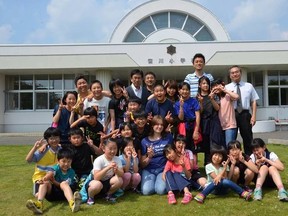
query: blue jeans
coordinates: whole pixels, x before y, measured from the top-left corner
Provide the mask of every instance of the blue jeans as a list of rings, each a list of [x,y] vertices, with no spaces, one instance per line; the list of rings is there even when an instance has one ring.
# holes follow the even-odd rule
[[[221,182],[219,182],[216,186],[213,182],[206,186],[201,193],[206,197],[211,193],[214,191],[215,194],[223,194],[228,190],[226,189],[231,189],[238,194],[241,195],[244,190],[242,188],[232,181],[228,179],[222,179]]]
[[[183,191],[184,188],[189,186],[190,184],[190,182],[185,178],[180,174],[182,173],[168,171],[166,174],[166,190],[169,191]]]
[[[162,178],[162,176],[163,168],[159,169],[154,169],[149,171],[144,169],[142,171],[141,188],[143,195],[150,195],[156,193],[162,195],[166,193],[166,187],[165,183]]]
[[[236,140],[237,136],[237,130],[238,132],[237,128],[233,128],[225,130],[225,138],[226,148],[228,147],[228,143],[233,140]]]

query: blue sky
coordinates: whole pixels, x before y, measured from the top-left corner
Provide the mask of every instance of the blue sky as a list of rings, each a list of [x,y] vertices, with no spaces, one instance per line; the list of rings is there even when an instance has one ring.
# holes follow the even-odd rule
[[[75,43],[107,43],[114,29],[122,18],[131,10],[137,6],[148,0],[0,0],[0,44],[52,44]],[[288,40],[288,0],[196,0],[194,1],[202,5],[212,12],[222,23],[230,36],[231,40]]]

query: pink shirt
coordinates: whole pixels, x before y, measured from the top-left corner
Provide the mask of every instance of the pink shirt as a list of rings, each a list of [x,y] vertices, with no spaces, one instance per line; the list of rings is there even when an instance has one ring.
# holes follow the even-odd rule
[[[176,164],[172,161],[169,161],[169,159],[166,163],[164,170],[164,171],[179,172],[179,173],[183,172],[183,168],[180,164]],[[191,170],[190,162],[188,158],[186,156],[182,158],[184,158],[184,163],[187,170]]]
[[[219,119],[221,123],[222,129],[225,130],[235,128],[237,128],[237,124],[236,122],[234,106],[233,105],[234,101],[231,100],[230,95],[227,94],[223,97],[221,97],[220,102],[220,108],[218,112]]]

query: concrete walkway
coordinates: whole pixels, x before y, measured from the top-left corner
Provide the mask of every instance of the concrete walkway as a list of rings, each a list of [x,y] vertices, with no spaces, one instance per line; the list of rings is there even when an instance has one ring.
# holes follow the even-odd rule
[[[40,140],[43,136],[43,133],[38,132],[40,133],[0,133],[0,145],[30,145],[34,144],[36,140]],[[261,138],[263,139],[265,143],[272,144],[281,144],[288,145],[288,131],[273,131],[275,132],[259,133],[254,133],[254,138]],[[239,134],[237,138],[240,142],[242,142],[242,138]]]

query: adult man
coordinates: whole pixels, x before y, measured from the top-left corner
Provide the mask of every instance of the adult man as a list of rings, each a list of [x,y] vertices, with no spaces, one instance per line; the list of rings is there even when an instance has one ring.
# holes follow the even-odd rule
[[[153,93],[153,90],[156,83],[156,76],[153,72],[149,71],[150,72],[146,72],[144,77],[144,81],[147,89],[150,95],[154,94]]]
[[[195,69],[194,73],[190,74],[189,74],[185,77],[184,82],[187,82],[190,86],[190,97],[195,97],[197,96],[198,88],[198,82],[201,77],[204,76],[208,77],[211,83],[213,80],[213,76],[210,74],[204,72],[203,69],[205,65],[205,58],[203,54],[199,53],[198,53],[196,54],[195,54],[192,61],[194,69]]]
[[[225,88],[231,91],[237,92],[239,96],[238,100],[234,102],[235,113],[237,124],[237,128],[239,128],[241,136],[243,140],[244,148],[245,153],[249,155],[252,153],[251,148],[251,144],[253,139],[252,128],[256,122],[256,115],[257,105],[256,101],[260,98],[257,93],[252,84],[247,82],[241,81],[242,72],[239,66],[236,65],[229,68],[229,75],[232,82],[226,85]],[[249,110],[251,107],[251,115]]]
[[[146,88],[143,88],[142,85],[143,76],[143,71],[142,71],[138,69],[135,69],[130,72],[131,85],[126,88],[127,91],[130,98],[137,98],[141,99],[142,108],[145,109],[145,108],[147,101],[148,96],[149,98],[149,93]]]

